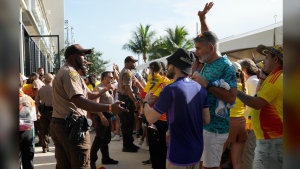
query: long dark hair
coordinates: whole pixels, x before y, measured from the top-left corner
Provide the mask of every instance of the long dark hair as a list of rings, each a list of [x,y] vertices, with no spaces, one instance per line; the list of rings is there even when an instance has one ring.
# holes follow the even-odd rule
[[[160,73],[160,72],[162,68],[160,63],[156,61],[152,62],[149,64],[149,67],[152,71],[152,80],[154,80],[154,73]]]

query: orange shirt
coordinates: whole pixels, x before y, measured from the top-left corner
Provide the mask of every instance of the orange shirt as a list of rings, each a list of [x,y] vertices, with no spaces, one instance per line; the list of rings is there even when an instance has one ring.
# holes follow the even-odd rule
[[[32,84],[24,84],[22,88],[22,90],[24,93],[25,94],[31,97],[33,97],[34,92],[33,94],[33,88]]]

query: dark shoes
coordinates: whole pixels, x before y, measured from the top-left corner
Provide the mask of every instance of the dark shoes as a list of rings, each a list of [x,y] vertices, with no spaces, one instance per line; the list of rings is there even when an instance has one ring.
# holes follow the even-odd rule
[[[114,160],[110,158],[108,159],[102,159],[102,164],[118,164],[118,161]]]
[[[136,152],[139,150],[133,147],[128,148],[124,147],[123,146],[122,152]]]
[[[135,149],[139,149],[139,147],[133,144],[132,143],[132,147]]]
[[[49,152],[49,148],[48,150],[45,149],[41,152],[45,153]]]
[[[141,162],[145,165],[148,164],[151,164],[151,160],[150,159],[148,160],[143,161]]]

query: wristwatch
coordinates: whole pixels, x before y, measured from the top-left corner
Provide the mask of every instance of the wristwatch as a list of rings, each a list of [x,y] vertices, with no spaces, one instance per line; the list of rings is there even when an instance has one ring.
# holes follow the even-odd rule
[[[209,88],[213,86],[212,83],[213,82],[209,82],[207,85],[206,90],[209,91]]]

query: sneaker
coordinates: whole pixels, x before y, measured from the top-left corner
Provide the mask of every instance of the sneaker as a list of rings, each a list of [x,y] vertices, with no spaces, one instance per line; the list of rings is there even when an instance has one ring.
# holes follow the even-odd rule
[[[144,145],[140,147],[142,148],[141,149],[148,151],[149,151],[149,146],[148,145]]]
[[[102,164],[118,164],[118,161],[114,160],[110,158],[108,159],[104,159],[106,160],[102,159]]]
[[[152,129],[156,131],[157,131],[157,127],[153,124],[152,124],[147,127],[151,129]]]
[[[120,135],[116,135],[110,140],[113,141],[120,141],[121,139],[120,140]]]
[[[111,132],[111,137],[112,139],[115,135],[115,132]]]
[[[139,141],[138,144],[141,145],[143,144],[144,140],[143,141],[140,137],[138,140]]]
[[[139,147],[134,144],[132,144],[131,147],[133,147],[135,149],[139,149],[141,147]]]

